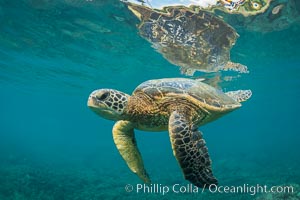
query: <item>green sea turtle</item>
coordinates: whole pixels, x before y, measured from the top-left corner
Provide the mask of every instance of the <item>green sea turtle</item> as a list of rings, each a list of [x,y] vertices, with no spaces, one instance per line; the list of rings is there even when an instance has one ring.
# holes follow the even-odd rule
[[[89,108],[102,117],[116,122],[113,128],[113,138],[117,148],[130,169],[140,177],[145,183],[150,183],[150,179],[145,169],[135,138],[134,129],[149,131],[163,131],[168,130],[174,155],[180,166],[186,179],[199,187],[204,187],[211,184],[217,184],[217,180],[213,175],[211,166],[211,162],[205,142],[200,131],[198,131],[198,127],[215,120],[220,117],[240,107],[240,102],[244,101],[250,98],[251,94],[251,90],[242,90],[224,93],[200,81],[183,78],[165,78],[167,79],[150,80],[141,84],[136,88],[131,96],[122,92],[111,89],[102,89],[96,90],[90,94],[87,104]]]
[[[230,61],[230,51],[238,36],[235,30],[221,19],[217,17],[212,13],[195,8],[194,10],[183,6],[176,6],[164,7],[164,10],[154,10],[145,6],[127,2],[128,8],[142,21],[138,27],[141,36],[154,45],[152,46],[165,57],[170,62],[181,67],[181,73],[188,75],[193,75],[195,71],[212,72],[216,72],[222,70],[231,70],[246,73],[248,72],[247,67],[238,63],[234,63]]]

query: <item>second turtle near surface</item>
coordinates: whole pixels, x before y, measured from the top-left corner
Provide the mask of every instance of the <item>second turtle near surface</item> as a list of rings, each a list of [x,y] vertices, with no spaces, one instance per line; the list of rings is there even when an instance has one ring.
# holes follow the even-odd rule
[[[234,63],[230,61],[230,50],[235,43],[238,35],[234,29],[221,19],[217,17],[212,13],[201,10],[196,7],[173,6],[165,7],[164,10],[154,10],[145,6],[126,2],[129,9],[142,21],[138,27],[140,35],[152,43],[154,48],[159,52],[170,62],[181,67],[181,73],[188,75],[193,75],[195,71],[212,72],[216,72],[220,70],[231,70],[243,73],[247,73],[248,71],[247,67],[238,63]]]
[[[206,144],[198,127],[215,120],[241,106],[240,102],[244,101],[250,98],[252,94],[250,90],[241,90],[224,93],[200,81],[182,78],[165,78],[167,79],[150,80],[143,83],[138,86],[131,96],[122,92],[111,89],[99,89],[91,93],[88,99],[88,107],[103,118],[116,121],[113,130],[113,138],[117,148],[130,169],[142,179],[145,183],[150,183],[150,179],[144,167],[144,164],[136,143],[134,129],[149,131],[169,131],[169,135],[173,152],[183,172],[185,178],[198,187],[204,187],[218,183],[217,179],[213,176],[211,162]]]

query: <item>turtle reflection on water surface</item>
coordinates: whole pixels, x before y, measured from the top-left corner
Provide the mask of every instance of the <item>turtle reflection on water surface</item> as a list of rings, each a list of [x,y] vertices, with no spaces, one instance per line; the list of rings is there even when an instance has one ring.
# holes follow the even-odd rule
[[[247,67],[238,63],[234,63],[230,61],[230,50],[235,43],[238,36],[235,30],[221,19],[206,11],[180,6],[175,6],[165,7],[164,10],[154,10],[148,7],[127,2],[128,8],[142,21],[138,27],[140,35],[152,43],[154,48],[159,52],[170,62],[181,67],[182,74],[193,75],[195,71],[212,72],[223,70],[228,70],[237,71],[241,73],[247,73],[248,71]]]

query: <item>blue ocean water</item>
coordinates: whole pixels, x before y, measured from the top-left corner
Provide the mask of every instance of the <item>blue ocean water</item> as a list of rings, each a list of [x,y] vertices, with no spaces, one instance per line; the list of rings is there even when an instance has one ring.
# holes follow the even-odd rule
[[[145,199],[268,199],[260,193],[256,195],[212,192],[170,192],[164,195],[153,192],[126,192],[125,187],[128,183],[134,187],[142,182],[128,168],[115,147],[112,139],[111,130],[114,122],[105,120],[92,113],[85,104],[91,91],[98,88],[114,88],[130,94],[139,83],[151,79],[173,77],[182,77],[178,67],[171,64],[152,48],[148,42],[139,36],[136,26],[138,21],[123,4],[116,0],[84,1],[77,0],[71,1],[26,0],[18,1],[0,0],[0,85],[1,89],[0,118],[0,200],[38,200]],[[288,29],[267,33],[252,32],[236,25],[240,37],[231,51],[231,60],[248,65],[250,74],[222,73],[223,78],[228,76],[230,80],[219,83],[223,90],[252,89],[253,97],[243,104],[242,108],[200,128],[204,135],[213,163],[214,173],[222,186],[258,185],[257,184],[270,186],[300,184],[299,128],[300,68],[300,25],[294,22]],[[167,131],[159,133],[136,131],[136,138],[147,169],[154,184],[171,187],[175,184],[186,186],[190,183],[186,182],[173,155]],[[299,186],[293,198],[299,199]],[[195,76],[205,76],[204,73],[197,72]]]

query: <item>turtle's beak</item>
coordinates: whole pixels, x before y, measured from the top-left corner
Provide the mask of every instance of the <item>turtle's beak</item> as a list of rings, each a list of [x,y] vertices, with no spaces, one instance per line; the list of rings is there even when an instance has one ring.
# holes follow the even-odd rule
[[[101,109],[105,109],[107,106],[102,102],[97,99],[97,94],[98,94],[100,90],[96,90],[94,91],[89,95],[87,103],[87,106],[91,108]]]
[[[103,94],[104,91],[108,91],[104,89],[99,89],[101,90],[96,90],[92,92],[88,98],[87,105],[93,112],[102,117],[106,119],[113,120],[119,120],[119,113],[118,113],[113,109],[108,106],[101,100],[99,100],[99,95]],[[100,97],[101,99],[101,96]]]
[[[94,91],[90,94],[88,98],[87,105],[89,107],[98,107],[96,103],[97,102],[96,98],[96,94],[97,90]]]

